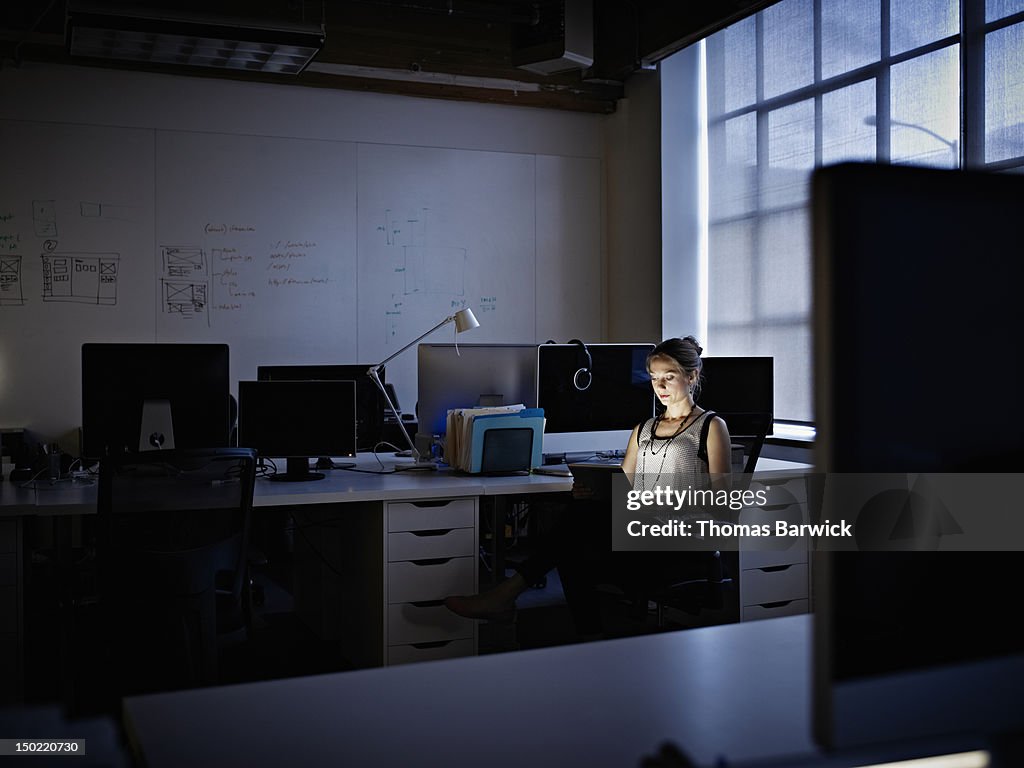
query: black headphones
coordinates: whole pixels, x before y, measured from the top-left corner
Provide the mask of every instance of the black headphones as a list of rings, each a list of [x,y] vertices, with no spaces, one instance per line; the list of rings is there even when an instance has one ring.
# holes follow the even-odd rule
[[[579,345],[580,351],[578,355],[578,363],[579,367],[574,374],[572,380],[576,389],[580,391],[585,391],[591,386],[593,375],[591,370],[592,364],[592,357],[585,343],[578,339],[572,339],[567,343]]]

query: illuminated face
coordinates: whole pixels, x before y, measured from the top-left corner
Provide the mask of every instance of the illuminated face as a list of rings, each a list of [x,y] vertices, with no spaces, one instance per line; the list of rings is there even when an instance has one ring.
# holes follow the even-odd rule
[[[649,372],[653,389],[658,400],[666,406],[676,403],[688,401],[690,396],[690,388],[696,377],[696,372],[688,375],[675,361],[670,358],[659,357],[652,360],[649,367]]]

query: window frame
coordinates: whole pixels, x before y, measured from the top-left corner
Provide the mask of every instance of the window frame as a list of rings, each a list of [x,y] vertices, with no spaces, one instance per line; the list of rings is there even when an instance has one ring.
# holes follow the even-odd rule
[[[709,140],[719,130],[723,136],[727,122],[753,114],[756,131],[753,182],[754,204],[749,210],[717,217],[708,205],[706,224],[709,235],[716,227],[743,222],[751,223],[752,281],[756,286],[762,250],[763,224],[770,216],[808,210],[809,202],[765,205],[763,198],[769,166],[769,115],[777,110],[806,101],[814,103],[814,168],[822,166],[823,142],[823,100],[825,95],[854,85],[875,82],[875,150],[877,162],[891,163],[891,76],[894,66],[951,47],[959,46],[960,108],[959,131],[956,137],[957,168],[974,168],[992,171],[1010,171],[1024,168],[1024,155],[985,163],[985,42],[989,34],[1024,22],[1024,10],[991,22],[985,22],[985,3],[974,0],[959,0],[959,31],[939,39],[893,55],[890,50],[891,0],[879,0],[879,53],[878,60],[826,79],[822,77],[822,34],[823,0],[810,0],[813,14],[813,79],[808,85],[771,97],[765,98],[765,9],[754,14],[755,92],[753,103],[718,113],[712,110],[712,62],[705,67],[706,129]],[[803,328],[810,326],[810,315],[763,318],[755,296],[752,321],[708,322],[708,340],[713,344],[715,331]],[[812,426],[814,422],[783,418],[779,422]],[[713,271],[714,252],[708,252],[708,273]],[[709,154],[714,142],[708,141]]]

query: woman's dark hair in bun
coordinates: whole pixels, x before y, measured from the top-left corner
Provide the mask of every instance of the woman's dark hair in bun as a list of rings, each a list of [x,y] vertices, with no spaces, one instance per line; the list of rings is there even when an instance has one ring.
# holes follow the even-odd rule
[[[683,338],[673,338],[667,339],[657,345],[653,351],[647,356],[646,364],[649,371],[652,360],[659,358],[670,358],[688,375],[696,371],[697,379],[693,393],[695,398],[700,389],[702,365],[701,355],[703,350],[696,338],[691,335]]]

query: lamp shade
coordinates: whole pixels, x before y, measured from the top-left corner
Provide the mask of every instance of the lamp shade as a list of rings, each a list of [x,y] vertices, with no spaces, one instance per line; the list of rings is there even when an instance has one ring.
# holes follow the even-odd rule
[[[456,332],[459,333],[481,326],[479,322],[470,308],[464,308],[455,314],[454,317],[456,328]]]

